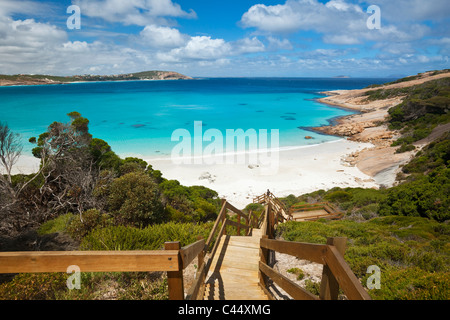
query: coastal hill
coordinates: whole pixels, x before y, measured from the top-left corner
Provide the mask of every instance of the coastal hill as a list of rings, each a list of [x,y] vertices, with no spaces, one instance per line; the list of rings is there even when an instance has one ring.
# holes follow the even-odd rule
[[[429,71],[381,85],[372,85],[366,88],[358,90],[340,90],[323,92],[327,97],[319,99],[320,102],[344,108],[358,111],[359,113],[337,119],[336,124],[313,128],[316,131],[331,135],[344,136],[353,141],[371,143],[375,146],[350,155],[346,159],[350,165],[355,165],[363,172],[374,178],[379,184],[392,185],[394,181],[392,180],[399,168],[410,160],[412,156],[433,140],[438,138],[444,133],[450,131],[450,123],[441,123],[428,132],[428,128],[422,132],[409,132],[406,136],[417,136],[421,135],[420,139],[415,139],[402,147],[401,144],[406,141],[405,134],[407,120],[420,118],[427,113],[446,113],[446,110],[427,110],[426,104],[447,106],[446,93],[436,94],[440,90],[447,90],[446,78],[450,78],[450,69],[435,71]],[[393,117],[394,107],[406,105],[410,107],[407,111],[403,110],[396,111],[402,113],[409,112],[409,119],[403,119],[403,124],[393,125],[387,119]],[[416,105],[418,100],[428,96],[420,92],[426,92],[436,100],[425,102],[421,105]],[[413,94],[418,95],[415,101],[404,100]],[[396,142],[400,138],[402,143]],[[438,96],[441,99],[438,104]]]
[[[145,72],[111,75],[86,75],[64,76],[38,75],[28,75],[24,74],[12,75],[0,75],[0,86],[25,85],[61,84],[75,82],[98,81],[113,81],[136,80],[185,80],[192,79],[191,77],[172,71],[143,71]]]

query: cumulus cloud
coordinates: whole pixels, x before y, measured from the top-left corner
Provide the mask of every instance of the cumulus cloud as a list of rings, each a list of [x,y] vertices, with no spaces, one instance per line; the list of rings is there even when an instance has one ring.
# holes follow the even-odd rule
[[[164,61],[174,61],[197,60],[201,60],[218,59],[228,55],[231,51],[231,45],[222,39],[213,39],[209,36],[195,36],[190,38],[185,45],[181,47],[175,48],[167,52],[162,52],[158,53],[157,57]]]
[[[291,42],[287,39],[286,38],[282,39],[277,38],[272,36],[268,36],[267,39],[269,43],[269,50],[292,50],[293,48],[293,46]]]
[[[54,47],[68,39],[66,33],[51,25],[37,22],[33,19],[15,20],[9,17],[0,16],[0,67],[3,72],[7,73],[11,70],[15,69],[19,66],[32,66],[40,61],[40,59],[47,59],[48,55],[53,55],[53,51]]]
[[[112,22],[122,23],[126,25],[137,25],[142,26],[154,24],[170,24],[166,17],[179,18],[197,18],[196,13],[192,9],[188,12],[182,9],[180,5],[169,0],[81,0],[77,0],[72,2],[79,6],[83,14],[90,17],[102,18],[107,21]]]
[[[140,32],[140,36],[143,43],[141,44],[157,48],[172,48],[179,47],[185,44],[188,40],[188,36],[180,33],[178,29],[168,27],[153,25],[148,25]]]
[[[38,22],[33,19],[18,20],[5,16],[0,16],[0,73],[11,74],[23,73],[65,75],[91,73],[94,69],[106,74],[120,71],[127,72],[131,69],[138,70],[144,66],[150,66],[154,61],[140,51],[110,43],[106,44],[99,41],[88,42],[84,41],[70,41],[66,31],[50,24]]]
[[[232,43],[233,49],[232,49],[233,54],[252,53],[260,52],[264,52],[266,48],[265,49],[265,45],[256,37],[252,37],[254,38],[246,38],[240,39]]]
[[[450,16],[450,8],[448,0],[429,0],[425,1],[421,0],[372,0],[368,3],[377,5],[381,8],[383,19],[393,23],[425,21],[427,20],[438,21],[446,19]]]
[[[323,3],[316,0],[287,0],[282,4],[272,6],[260,4],[252,6],[242,16],[240,23],[242,27],[251,29],[235,35],[234,39],[226,39],[216,35],[184,34],[172,19],[197,17],[195,12],[182,7],[173,0],[79,0],[71,2],[80,5],[83,19],[82,29],[76,32],[68,31],[64,25],[47,22],[45,10],[50,11],[52,18],[59,7],[54,4],[43,5],[36,1],[0,0],[0,73],[39,73],[64,75],[89,73],[104,74],[124,73],[144,70],[159,69],[173,70],[195,76],[227,75],[260,76],[303,76],[347,74],[369,76],[385,69],[390,75],[395,68],[409,68],[412,74],[416,72],[413,68],[430,69],[448,66],[448,56],[450,52],[450,38],[446,24],[449,9],[444,8],[444,1],[433,0],[428,9],[416,0],[399,0],[397,9],[387,0],[374,0],[369,3],[381,6],[382,26],[381,30],[370,30],[365,26],[369,15],[361,5],[361,1],[333,0]],[[100,20],[134,26],[107,30]],[[424,23],[421,19],[430,19],[433,23]],[[394,19],[394,10],[399,17],[398,22]]]
[[[162,61],[182,62],[183,61],[228,61],[228,58],[239,55],[256,53],[265,51],[266,49],[265,45],[256,37],[239,39],[235,41],[228,42],[223,39],[215,39],[208,36],[192,36],[184,45],[169,51],[159,51],[156,57]]]
[[[262,4],[258,4],[253,6],[246,12],[242,15],[241,22],[244,27],[254,27],[263,31],[277,33],[286,33],[295,32],[301,30],[314,30],[322,32],[333,30],[340,27],[341,28],[347,25],[348,21],[355,20],[359,20],[361,26],[365,26],[364,14],[359,6],[347,4],[343,1],[333,0],[325,4],[321,3],[316,0],[287,0],[285,4],[269,6]]]
[[[367,29],[366,22],[370,15],[364,10],[368,9],[344,0],[332,0],[326,3],[321,3],[316,0],[287,0],[284,4],[270,6],[259,4],[253,6],[241,17],[241,25],[246,28],[255,28],[260,32],[271,34],[286,34],[301,31],[314,31],[322,35],[324,42],[332,44],[349,45],[359,44],[365,41],[411,41],[420,39],[428,34],[430,30],[428,26],[414,21],[406,25],[391,23],[383,23],[382,28],[376,31]],[[429,9],[420,15],[417,9],[411,9],[412,5],[407,5],[407,1],[401,1],[400,7],[395,8],[397,2],[380,0],[382,19],[390,13],[401,17],[404,13],[412,17],[419,17],[424,18],[436,13],[436,9]],[[443,1],[435,0],[439,7],[443,8]],[[422,2],[418,7],[424,7],[426,2]]]

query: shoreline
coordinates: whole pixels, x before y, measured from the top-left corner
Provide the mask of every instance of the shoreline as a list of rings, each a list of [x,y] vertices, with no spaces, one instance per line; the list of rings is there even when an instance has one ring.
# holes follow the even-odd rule
[[[37,86],[58,85],[82,84],[91,83],[96,83],[117,82],[131,82],[136,81],[134,82],[149,81],[169,81],[190,80],[195,80],[193,79],[184,79],[180,78],[178,79],[145,79],[123,80],[109,80],[83,81],[79,81],[57,82],[32,83],[22,84],[4,84],[4,83],[0,81],[0,87],[20,87]]]
[[[229,164],[224,161],[220,165],[220,158],[224,159],[226,153],[208,158],[196,157],[202,161],[198,164],[174,164],[170,156],[147,156],[137,155],[151,165],[153,169],[161,171],[164,178],[177,180],[184,186],[202,185],[216,191],[221,198],[225,198],[240,209],[253,202],[253,198],[264,193],[269,189],[278,197],[283,197],[291,194],[298,195],[322,189],[326,190],[336,187],[351,187],[378,188],[378,184],[368,175],[364,174],[361,170],[345,161],[345,157],[351,154],[373,146],[372,144],[352,141],[343,138],[337,140],[311,145],[281,148],[277,150],[270,150],[260,151],[261,155],[267,152],[263,158],[258,154],[256,161],[251,161],[249,153],[245,153],[245,161]],[[39,167],[39,159],[26,155],[22,155],[14,168],[14,174],[29,174],[37,171]],[[267,165],[267,160],[274,162]],[[234,156],[239,156],[236,152]]]
[[[309,128],[315,132],[344,137],[352,141],[373,144],[373,148],[367,148],[349,155],[345,160],[373,178],[380,185],[390,187],[395,185],[397,174],[400,170],[401,166],[408,162],[415,154],[419,150],[426,145],[425,141],[417,144],[418,150],[401,153],[395,153],[399,147],[391,147],[392,142],[401,134],[397,131],[390,130],[385,123],[390,108],[400,104],[403,100],[402,96],[382,100],[366,101],[365,92],[383,89],[392,89],[413,86],[429,81],[450,76],[450,73],[443,73],[434,76],[424,72],[419,78],[413,80],[378,86],[373,88],[367,88],[352,90],[340,90],[320,92],[327,97],[316,99],[320,103],[357,112],[356,114],[335,118],[335,123],[325,126]]]
[[[405,82],[371,88],[351,90],[340,90],[325,92],[328,96],[316,99],[318,102],[356,112],[350,115],[332,118],[327,125],[319,127],[308,127],[307,129],[321,134],[337,136],[339,139],[325,143],[260,151],[270,153],[270,157],[261,159],[258,152],[256,161],[248,155],[252,152],[245,152],[245,162],[234,161],[230,164],[217,158],[224,158],[226,154],[212,156],[208,159],[201,157],[188,164],[178,164],[173,162],[170,155],[163,156],[159,155],[150,156],[140,155],[138,151],[133,155],[142,158],[156,170],[160,170],[164,178],[177,180],[184,186],[201,185],[216,190],[221,198],[225,198],[238,208],[244,208],[247,204],[252,203],[254,197],[261,195],[269,189],[278,197],[285,197],[292,193],[296,196],[321,189],[328,190],[334,187],[349,187],[378,188],[382,185],[389,187],[395,184],[398,171],[426,143],[418,144],[417,150],[403,153],[395,153],[398,147],[391,147],[392,142],[399,136],[398,132],[389,130],[385,122],[388,113],[388,109],[402,102],[403,97],[398,97],[368,102],[363,94],[370,90],[410,86],[450,75],[446,73]],[[39,167],[39,160],[29,156],[22,156],[14,168],[15,173],[29,173]],[[261,164],[261,160],[271,160],[273,165],[268,170]]]
[[[145,161],[152,165],[153,169],[160,170],[164,178],[177,180],[182,184],[187,186],[200,185],[216,190],[221,198],[225,198],[238,208],[243,208],[248,204],[253,202],[253,198],[264,193],[269,189],[278,197],[284,197],[290,194],[298,195],[322,189],[328,190],[334,187],[353,187],[378,188],[376,182],[369,176],[360,171],[357,167],[349,165],[342,159],[347,155],[373,146],[368,143],[362,143],[342,139],[329,143],[323,143],[305,148],[284,149],[278,152],[278,163],[275,164],[276,168],[266,168],[260,163],[252,163],[247,160],[243,163],[217,163],[208,164],[204,161],[198,164],[174,164],[170,157],[164,158],[144,157]]]

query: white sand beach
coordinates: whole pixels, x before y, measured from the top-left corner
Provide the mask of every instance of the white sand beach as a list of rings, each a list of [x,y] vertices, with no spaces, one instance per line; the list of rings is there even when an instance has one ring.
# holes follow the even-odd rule
[[[363,173],[356,166],[351,166],[343,160],[346,155],[373,146],[369,143],[364,143],[349,141],[342,139],[336,141],[315,145],[279,151],[278,170],[270,171],[263,170],[255,164],[247,162],[242,164],[174,164],[170,157],[164,158],[143,157],[146,161],[152,165],[154,169],[161,170],[165,178],[178,180],[181,184],[189,186],[196,185],[202,185],[217,191],[221,198],[225,198],[238,208],[244,208],[247,204],[252,202],[253,197],[263,194],[268,189],[280,198],[290,194],[299,195],[321,189],[327,190],[334,187],[361,187],[370,188],[378,186],[371,177]]]
[[[327,190],[334,187],[354,187],[377,188],[378,184],[373,179],[345,161],[345,157],[350,154],[373,146],[373,144],[350,141],[343,138],[338,140],[321,144],[288,149],[279,151],[278,160],[273,162],[272,170],[265,170],[256,163],[249,163],[247,158],[244,164],[217,164],[217,159],[213,160],[213,164],[175,164],[170,157],[150,157],[140,156],[157,170],[161,170],[165,178],[178,180],[181,184],[189,186],[196,185],[202,185],[217,191],[220,197],[226,199],[239,208],[244,208],[247,204],[252,202],[253,197],[263,194],[268,189],[280,198],[290,194],[299,195],[321,189]],[[22,155],[14,168],[14,173],[28,174],[37,171],[39,167],[39,160],[31,156]]]

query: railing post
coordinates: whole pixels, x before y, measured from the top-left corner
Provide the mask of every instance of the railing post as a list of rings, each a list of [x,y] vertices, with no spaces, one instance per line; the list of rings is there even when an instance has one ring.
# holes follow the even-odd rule
[[[269,264],[269,260],[268,262],[269,256],[269,250],[260,246],[260,261],[264,263],[265,264]],[[263,288],[267,288],[267,276],[259,270],[259,280],[260,284]],[[263,238],[267,239],[269,237],[266,235],[262,235],[262,239]]]
[[[273,239],[274,234],[274,213],[271,202],[270,204],[269,202],[268,207],[268,222],[269,226],[268,230],[268,235],[270,239]]]
[[[184,300],[184,295],[183,272],[183,265],[180,253],[178,253],[178,267],[179,271],[168,271],[167,274],[168,282],[169,300]],[[180,250],[181,246],[180,242],[165,242],[165,250]]]
[[[325,264],[323,267],[322,277],[320,289],[319,298],[323,300],[338,300],[339,286],[338,282],[328,266]],[[333,237],[331,238],[327,238],[327,245],[335,246],[339,253],[340,253],[343,257],[346,249],[347,237]]]
[[[198,269],[199,271],[202,266],[204,262],[205,250],[204,248],[203,250],[199,252],[198,257]],[[203,237],[199,235],[198,237],[197,235],[197,240],[202,240],[203,238]]]
[[[238,213],[237,216],[237,223],[241,224],[240,223],[241,221],[241,217]],[[240,236],[240,227],[238,224],[237,229],[237,235]]]

